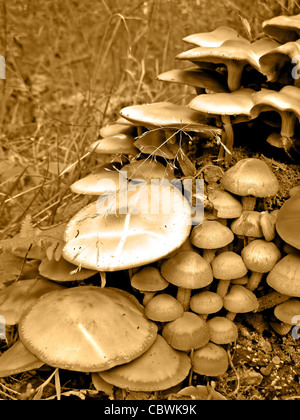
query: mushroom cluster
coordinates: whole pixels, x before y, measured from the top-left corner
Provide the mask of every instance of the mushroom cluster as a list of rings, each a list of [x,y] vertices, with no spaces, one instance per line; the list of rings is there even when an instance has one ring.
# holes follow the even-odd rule
[[[289,77],[293,71],[292,58],[300,49],[300,15],[291,17],[279,16],[263,23],[264,34],[260,39],[248,41],[231,28],[222,26],[211,32],[193,34],[184,38],[185,42],[193,44],[194,48],[180,53],[176,59],[192,61],[193,67],[168,71],[157,76],[159,81],[185,84],[195,88],[195,96],[186,106],[165,102],[132,105],[121,109],[119,120],[100,129],[100,139],[90,145],[88,153],[101,161],[97,170],[71,184],[72,193],[88,196],[91,201],[71,218],[64,229],[63,246],[60,253],[34,257],[38,263],[38,275],[7,285],[0,292],[0,314],[4,315],[9,325],[18,325],[19,340],[0,357],[0,377],[38,368],[45,364],[58,368],[91,373],[100,380],[119,388],[147,392],[165,390],[186,381],[190,387],[197,376],[216,377],[225,374],[229,366],[229,346],[239,338],[238,320],[246,313],[271,310],[270,325],[278,334],[285,334],[298,322],[300,307],[300,193],[297,187],[281,207],[262,211],[265,201],[279,194],[280,183],[269,161],[262,158],[245,158],[232,162],[236,124],[244,123],[250,131],[257,121],[278,130],[267,138],[267,142],[286,151],[289,157],[299,146],[300,88],[297,78]],[[189,154],[189,146],[218,140],[218,163],[219,175],[206,185],[201,199],[202,217],[194,218],[195,199],[199,201],[199,192],[194,192],[194,185],[206,168],[198,167]],[[116,273],[118,287],[106,284],[106,273]],[[181,188],[184,180],[193,180],[189,195]],[[101,286],[96,280],[100,272]]]

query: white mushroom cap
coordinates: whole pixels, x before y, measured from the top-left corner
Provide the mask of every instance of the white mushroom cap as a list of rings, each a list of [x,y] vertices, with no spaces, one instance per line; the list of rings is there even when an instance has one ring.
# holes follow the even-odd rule
[[[189,235],[191,227],[191,207],[180,191],[171,185],[168,181],[158,183],[130,183],[129,188],[112,195],[101,196],[98,200],[85,207],[70,220],[65,231],[65,245],[63,251],[64,258],[71,263],[95,270],[104,271],[114,271],[144,265],[158,260],[180,247]]]

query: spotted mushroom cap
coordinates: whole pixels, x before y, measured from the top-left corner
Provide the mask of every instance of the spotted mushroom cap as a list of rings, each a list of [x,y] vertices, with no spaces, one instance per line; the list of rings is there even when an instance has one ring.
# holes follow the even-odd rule
[[[189,235],[191,227],[191,207],[180,191],[167,182],[161,183],[138,183],[114,195],[101,196],[98,200],[85,207],[70,220],[65,231],[65,245],[63,251],[64,258],[71,263],[90,269],[102,271],[115,271],[148,264],[162,258],[180,247]]]
[[[152,345],[144,354],[131,362],[99,373],[104,380],[120,388],[127,389],[134,391],[140,391],[149,392],[167,389],[178,384],[184,380],[187,376],[191,367],[191,363],[187,354],[177,351],[171,347],[161,335],[157,335],[155,342]]]
[[[80,286],[46,294],[25,311],[19,323],[19,334],[22,342],[28,350],[45,363],[51,366],[75,371],[94,372],[108,369],[114,366],[131,361],[146,351],[153,343],[157,334],[157,326],[145,318],[141,305],[127,294],[112,288],[102,288],[94,286]]]
[[[262,26],[265,33],[274,38],[279,42],[284,43],[297,40],[300,36],[300,14],[297,15],[289,16],[280,15],[282,16],[277,16],[263,22]]]

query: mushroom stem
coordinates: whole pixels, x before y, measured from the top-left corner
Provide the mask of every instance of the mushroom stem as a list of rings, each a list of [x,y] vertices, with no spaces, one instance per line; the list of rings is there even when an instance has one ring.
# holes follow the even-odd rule
[[[230,312],[230,311],[226,314],[226,318],[232,321],[234,321],[235,318],[237,314],[233,312]]]
[[[263,273],[256,272],[252,272],[246,286],[247,289],[251,291],[255,290],[258,286],[261,281],[262,277],[263,277]]]
[[[256,197],[252,196],[246,196],[242,197],[241,201],[243,209],[243,211],[253,211],[255,208],[256,201]]]
[[[184,288],[180,287],[178,287],[176,299],[183,305],[184,311],[187,311],[189,309],[191,293],[191,289]]]
[[[224,115],[220,118],[222,118],[223,128],[225,132],[224,141],[225,139],[225,144],[222,146],[225,150],[225,162],[226,166],[229,166],[231,162],[232,157],[232,153],[234,141],[234,134],[231,122],[231,117],[228,115]]]
[[[203,249],[203,258],[209,263],[214,259],[216,251],[216,249]]]
[[[290,296],[285,295],[280,293],[276,291],[273,291],[266,295],[259,298],[258,299],[258,308],[256,312],[261,312],[265,310],[273,307],[290,299]]]
[[[230,91],[234,91],[239,89],[241,85],[241,82],[242,74],[245,64],[236,60],[228,60],[227,64],[226,62],[227,68],[227,73],[228,71],[227,77],[227,81],[228,87]]]
[[[101,271],[98,273],[100,274],[101,282],[101,288],[104,288],[106,284],[106,273]]]
[[[142,293],[144,294],[142,304],[143,302],[143,306],[146,306],[151,299],[155,296],[156,292],[151,292],[143,291]]]
[[[217,285],[217,290],[216,292],[223,298],[227,294],[229,286],[230,286],[230,280],[219,280],[218,287]]]
[[[291,112],[286,111],[280,113],[281,117],[281,136],[290,139],[294,136],[294,132],[296,120],[297,118],[295,114]]]

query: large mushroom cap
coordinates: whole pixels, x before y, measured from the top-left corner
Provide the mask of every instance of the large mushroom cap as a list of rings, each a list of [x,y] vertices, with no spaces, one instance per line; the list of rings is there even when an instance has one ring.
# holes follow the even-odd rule
[[[19,324],[19,331],[20,339],[28,350],[45,363],[51,366],[77,371],[94,372],[108,369],[117,365],[131,361],[146,351],[156,339],[157,329],[156,325],[145,318],[141,306],[127,294],[112,288],[103,288],[91,286],[82,286],[49,293],[43,296],[24,313]]]
[[[197,111],[213,115],[249,115],[252,108],[254,104],[253,99],[254,90],[248,88],[246,89],[242,88],[228,93],[227,92],[221,93],[203,94],[199,95],[192,99],[188,106],[190,108]]]
[[[296,299],[289,299],[289,300],[280,304],[276,306],[274,310],[274,314],[278,320],[279,319],[282,322],[286,324],[292,325],[296,325],[299,323],[300,307],[300,300]]]
[[[300,250],[300,194],[298,193],[290,198],[283,204],[278,213],[276,221],[276,230],[279,235],[285,242],[294,247]]]
[[[297,40],[300,36],[300,14],[292,16],[277,16],[271,19],[264,21],[262,25],[263,29],[265,33],[279,41],[279,42],[284,43]]]
[[[208,135],[210,137],[214,134],[221,132],[215,127],[206,125],[204,116],[200,113],[192,110],[185,106],[174,104],[170,102],[160,102],[156,103],[129,106],[124,108],[120,111],[121,116],[135,123],[135,124],[145,126],[151,129],[152,128],[162,127],[173,128],[189,131],[193,131]]]
[[[121,191],[116,195],[106,195],[85,207],[70,220],[65,231],[65,246],[63,250],[63,255],[66,260],[72,263],[83,267],[101,271],[114,271],[144,265],[159,260],[181,246],[189,235],[191,227],[191,207],[180,191],[169,183],[165,182],[160,184],[154,183],[140,183],[132,186],[127,190]]]
[[[280,293],[289,296],[300,297],[300,257],[295,254],[288,254],[277,263],[268,275],[266,280],[269,285],[274,289]]]
[[[259,59],[259,63],[261,70],[267,77],[268,81],[274,82],[280,78],[281,72],[284,68],[290,64],[291,66],[296,64],[299,60],[300,52],[300,40],[292,42],[287,42],[286,44],[280,45],[268,52],[262,55]],[[291,62],[295,58],[297,59],[298,56],[298,60]]]
[[[99,374],[104,380],[120,388],[127,389],[134,391],[142,391],[149,392],[167,389],[178,384],[184,380],[188,374],[191,366],[190,360],[187,354],[174,350],[161,335],[157,335],[155,342],[152,345],[145,353],[133,361],[100,373]]]
[[[168,82],[178,83],[192,86],[196,88],[208,89],[215,92],[227,92],[228,88],[225,80],[223,75],[215,71],[211,71],[203,69],[196,68],[184,69],[174,69],[163,73],[158,75],[157,78],[158,80]]]
[[[279,182],[267,164],[262,160],[254,158],[246,158],[240,160],[233,166],[226,171],[221,181],[221,183],[225,190],[240,196],[247,196],[251,195],[255,197],[270,197],[276,195],[279,189]]]
[[[217,47],[222,45],[225,41],[230,40],[237,39],[246,43],[250,42],[244,38],[234,29],[230,27],[222,25],[218,27],[214,30],[209,32],[197,33],[189,35],[183,38],[183,41],[203,47]]]

